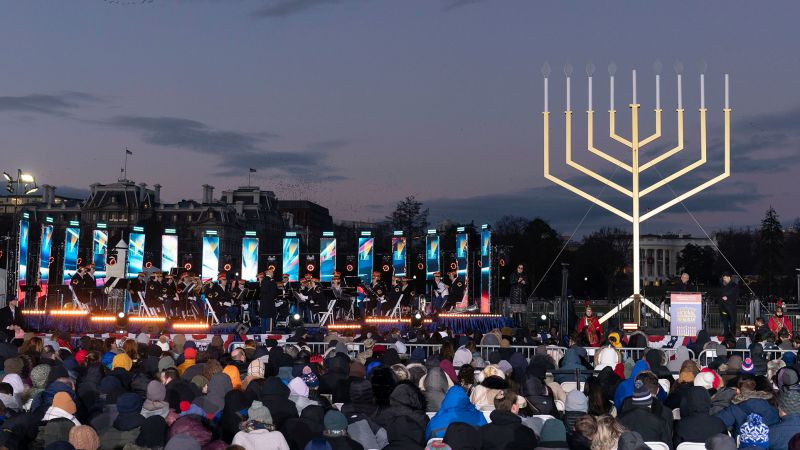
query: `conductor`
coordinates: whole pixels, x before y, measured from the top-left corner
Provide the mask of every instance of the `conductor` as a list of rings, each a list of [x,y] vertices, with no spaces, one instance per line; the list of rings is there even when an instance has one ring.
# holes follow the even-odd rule
[[[261,318],[262,330],[264,333],[272,331],[277,312],[275,301],[277,294],[277,286],[274,280],[274,267],[270,266],[267,270],[258,274],[257,278],[259,282],[260,292],[259,317]]]
[[[732,282],[730,273],[725,272],[722,277],[722,284],[720,292],[720,314],[724,330],[724,335],[735,335],[736,329],[736,307],[739,295],[737,285]]]

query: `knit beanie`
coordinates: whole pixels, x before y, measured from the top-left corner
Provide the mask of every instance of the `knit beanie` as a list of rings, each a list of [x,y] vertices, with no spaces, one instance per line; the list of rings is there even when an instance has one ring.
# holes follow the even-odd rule
[[[632,400],[633,405],[640,406],[650,406],[652,403],[652,395],[649,390],[640,379],[634,382],[634,391],[633,395]]]
[[[183,353],[185,360],[195,360],[197,355],[197,350],[194,348],[188,347],[190,348],[184,348]]]
[[[273,421],[271,414],[268,408],[265,407],[261,401],[257,400],[253,401],[251,406],[248,410],[248,419],[271,425]]]
[[[645,443],[641,434],[635,431],[626,431],[620,435],[617,446],[617,450],[639,450],[649,448]]]
[[[296,395],[302,397],[308,397],[309,393],[309,388],[303,380],[303,379],[299,377],[294,377],[288,384],[291,394]]]
[[[754,374],[755,370],[753,363],[751,359],[752,358],[745,358],[745,360],[743,361],[739,372],[742,374]]]
[[[315,388],[319,387],[319,380],[317,376],[309,366],[305,366],[302,371],[301,377],[305,384],[310,388]]]
[[[747,416],[747,421],[741,425],[739,433],[740,435],[740,448],[751,447],[756,447],[769,448],[769,427],[763,423],[762,418],[759,414],[752,413]]]
[[[18,357],[12,357],[14,358],[9,358],[4,361],[4,370],[5,374],[10,374],[12,373],[17,374],[21,374],[24,367],[24,363],[22,359]]]
[[[197,387],[200,391],[208,384],[208,379],[201,375],[196,375],[191,379],[191,383]]]
[[[140,333],[136,336],[135,341],[139,344],[145,344],[145,345],[149,344],[150,338],[149,334],[144,333]]]
[[[156,380],[153,380],[148,383],[146,392],[146,396],[147,400],[154,401],[164,401],[166,396],[166,387],[160,382]]]
[[[141,397],[137,394],[133,393],[124,393],[118,397],[117,402],[117,409],[119,414],[123,414],[140,413],[142,406],[143,401]]]
[[[470,364],[472,360],[472,353],[465,347],[460,347],[455,353],[453,360],[453,366],[459,370],[463,365]]]
[[[42,389],[46,387],[47,380],[50,373],[50,366],[45,364],[39,364],[32,369],[30,375],[32,387]]]
[[[785,389],[779,393],[778,398],[778,402],[781,409],[787,414],[800,414],[800,391],[794,390],[789,390]]]
[[[183,352],[184,346],[186,342],[185,335],[181,334],[173,335],[172,346],[173,352],[177,353],[179,354]]]
[[[197,440],[196,440],[188,434],[182,433],[173,436],[167,443],[164,450],[201,450],[201,447]]]
[[[230,378],[233,389],[241,390],[242,386],[241,376],[237,367],[233,365],[226,365],[222,372]]]
[[[265,367],[264,363],[258,359],[254,359],[249,365],[247,371],[247,375],[253,378],[264,378]]]
[[[112,361],[112,370],[118,368],[122,368],[127,371],[130,371],[133,365],[132,361],[128,355],[124,353],[120,353],[115,356]]]
[[[85,425],[79,425],[81,426],[76,426],[70,429],[69,434],[69,442],[77,450],[97,450],[100,446],[99,436],[91,426]]]
[[[704,367],[694,380],[694,386],[699,386],[704,388],[708,390],[713,389],[719,389],[721,385],[721,378],[712,370]]]
[[[330,410],[325,414],[324,419],[324,427],[326,431],[343,431],[347,430],[348,423],[347,419],[344,414],[339,411],[335,410]]]
[[[540,434],[540,443],[545,442],[566,442],[566,431],[563,420],[548,420],[545,421]]]
[[[163,371],[169,368],[173,368],[176,367],[173,358],[169,356],[164,356],[159,359],[158,364],[158,369],[159,371]]]
[[[581,391],[577,390],[571,390],[567,395],[565,403],[565,411],[572,412],[579,412],[588,413],[588,399]]]
[[[75,404],[71,397],[67,392],[62,391],[55,394],[52,401],[52,406],[57,407],[73,415],[78,411]]]

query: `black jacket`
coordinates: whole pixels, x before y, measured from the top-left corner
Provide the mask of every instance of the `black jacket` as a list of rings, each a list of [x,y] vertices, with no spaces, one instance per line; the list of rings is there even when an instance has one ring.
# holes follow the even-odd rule
[[[727,433],[727,429],[722,420],[717,417],[708,415],[711,405],[711,400],[710,396],[705,388],[696,386],[692,386],[683,397],[680,408],[681,414],[681,420],[677,421],[675,427],[674,445],[677,447],[681,442],[704,442],[710,437],[715,434],[722,434]]]
[[[512,412],[495,410],[490,413],[491,423],[485,425],[480,428],[481,440],[481,448],[485,450],[494,450],[532,448],[536,447],[538,440],[534,432],[529,428],[521,424],[521,418]]]
[[[273,318],[278,314],[275,306],[275,301],[277,294],[277,286],[273,278],[266,275],[260,284],[260,293],[259,316],[263,318]]]
[[[719,296],[720,308],[721,308],[729,312],[732,311],[735,313],[736,308],[736,304],[739,297],[738,286],[732,281],[726,285],[722,285],[719,292]],[[722,297],[727,297],[727,300],[723,301]]]
[[[9,341],[13,339],[15,333],[11,330],[6,329],[10,326],[16,325],[24,330],[25,326],[23,317],[19,308],[16,308],[13,315],[10,306],[6,306],[0,309],[0,330],[6,337],[5,341]]]
[[[411,383],[407,382],[402,382],[395,387],[390,395],[390,406],[382,410],[375,419],[375,422],[386,429],[388,433],[392,425],[399,419],[403,417],[408,419],[406,434],[417,436],[417,430],[421,430],[422,441],[418,443],[424,446],[424,434],[429,420],[426,414],[425,402],[425,398],[420,389]],[[402,431],[395,426],[395,431]]]
[[[673,420],[671,411],[665,408],[661,402],[654,398],[651,407],[635,406],[632,401],[631,397],[624,401],[620,412],[617,417],[620,423],[631,431],[636,431],[642,435],[644,441],[657,441],[665,443],[671,447],[672,441]]]
[[[298,417],[297,409],[294,403],[288,399],[289,393],[289,389],[278,377],[268,377],[263,385],[260,394],[260,400],[269,410],[273,419],[276,428],[281,429],[286,421],[289,419]]]

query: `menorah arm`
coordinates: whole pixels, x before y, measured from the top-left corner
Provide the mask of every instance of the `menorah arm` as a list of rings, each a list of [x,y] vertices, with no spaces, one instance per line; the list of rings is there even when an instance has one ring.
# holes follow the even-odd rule
[[[609,136],[613,139],[623,144],[630,148],[633,148],[633,145],[631,141],[627,140],[616,134],[615,129],[615,116],[616,110],[609,110]]]
[[[594,147],[593,142],[593,111],[589,110],[587,113],[587,132],[588,150],[592,153],[606,160],[631,173],[633,170],[632,166],[621,161]]]
[[[724,169],[723,173],[708,181],[696,187],[650,211],[640,217],[640,223],[677,204],[685,200],[726,178],[730,176],[730,115],[731,109],[727,108],[724,111]]]
[[[544,177],[548,180],[601,207],[609,211],[630,222],[634,222],[632,216],[605,202],[564,181],[550,173],[549,166],[549,112],[543,112],[543,144],[544,150],[543,167]]]
[[[639,149],[659,138],[661,135],[661,115],[662,109],[655,109],[655,133],[643,140],[639,144]]]
[[[632,191],[595,172],[572,160],[571,141],[571,111],[565,111],[565,126],[566,134],[565,138],[566,156],[566,164],[571,167],[611,187],[621,193],[633,198],[633,194]]]
[[[678,117],[678,142],[677,146],[639,167],[639,171],[641,172],[676,154],[684,149],[684,124],[683,109],[677,109]],[[660,118],[659,123],[660,125]]]
[[[707,160],[707,147],[706,124],[706,109],[700,109],[700,138],[701,154],[700,159],[691,164],[646,188],[640,191],[640,198],[676,179],[703,165]],[[679,131],[681,143],[683,142],[683,134],[682,129]]]

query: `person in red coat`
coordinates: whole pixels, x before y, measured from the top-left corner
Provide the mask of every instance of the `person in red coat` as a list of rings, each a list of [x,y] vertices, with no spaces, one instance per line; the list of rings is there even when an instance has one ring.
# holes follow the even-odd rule
[[[586,314],[584,318],[581,318],[577,326],[577,331],[579,335],[585,335],[590,346],[597,347],[602,340],[603,334],[603,328],[597,317],[594,316],[591,306],[586,306]]]
[[[769,319],[768,326],[771,332],[778,335],[782,328],[786,328],[790,336],[794,335],[791,322],[783,313],[782,307],[778,306],[775,311],[775,314]]]

